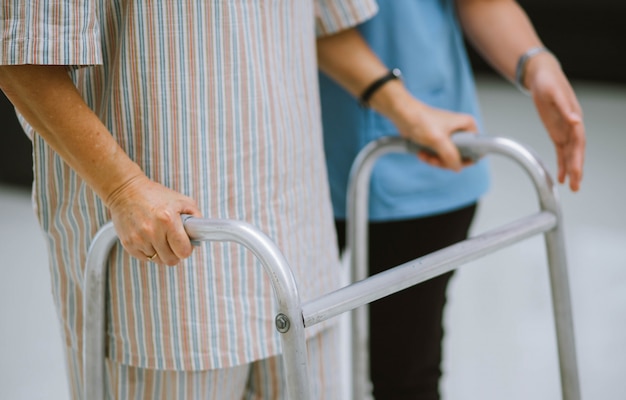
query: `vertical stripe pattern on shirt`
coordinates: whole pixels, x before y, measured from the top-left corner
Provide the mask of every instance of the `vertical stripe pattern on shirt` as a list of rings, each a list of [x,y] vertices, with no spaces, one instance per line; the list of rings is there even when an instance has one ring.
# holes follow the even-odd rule
[[[98,46],[87,60],[78,60],[61,44],[35,50],[31,60],[36,63],[79,64],[102,64],[91,67],[72,69],[71,76],[86,102],[102,120],[122,148],[154,180],[195,199],[206,217],[244,220],[258,227],[274,240],[292,266],[304,300],[336,288],[339,283],[339,267],[322,146],[315,54],[315,23],[339,29],[369,17],[375,8],[369,0],[325,0],[314,7],[314,1],[264,0],[157,1],[137,0],[60,1],[48,3],[63,4],[63,12],[41,6],[49,2],[22,2],[34,5],[10,8],[14,18],[5,18],[19,32],[22,22],[35,41],[56,30],[47,25],[69,25],[62,33],[83,32],[85,24],[97,30]],[[259,263],[239,245],[223,244],[202,244],[191,257],[172,269],[133,258],[116,245],[110,257],[107,315],[109,357],[122,364],[162,370],[199,370],[237,366],[280,353],[280,343],[273,323],[276,305],[271,285]],[[77,349],[82,345],[82,274],[87,249],[98,228],[111,219],[103,204],[85,184],[31,129],[34,139],[36,208],[50,246],[54,297],[64,324],[67,347]],[[17,11],[48,12],[38,19],[19,22]],[[93,30],[82,34],[83,47],[92,45]],[[1,51],[0,64],[16,61]],[[324,328],[320,326],[310,329],[311,336]],[[10,46],[19,46],[18,39],[8,41]]]
[[[0,58],[5,65],[33,64],[58,64],[58,60],[62,60],[64,65],[92,65],[101,63],[99,28],[94,1],[82,0],[33,1],[13,0],[4,0],[0,5]],[[76,12],[76,8],[81,8],[81,12]]]

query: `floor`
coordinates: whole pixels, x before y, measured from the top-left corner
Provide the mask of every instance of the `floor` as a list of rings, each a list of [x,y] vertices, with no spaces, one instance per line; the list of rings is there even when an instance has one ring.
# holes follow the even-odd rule
[[[585,178],[581,192],[573,194],[564,187],[559,188],[564,216],[582,393],[584,399],[623,399],[626,392],[626,219],[624,210],[626,158],[626,87],[579,82],[574,85],[584,109],[588,140]],[[543,243],[541,237],[534,237],[462,267],[453,280],[446,317],[443,393],[446,400],[476,399],[487,400],[552,400],[561,398]],[[5,277],[0,283],[0,399],[22,400],[67,399],[59,326],[50,293],[45,244],[31,210],[28,191],[0,185],[0,266]],[[513,138],[535,149],[553,173],[555,164],[553,150],[528,99],[499,79],[479,78],[479,92],[488,134]],[[536,197],[525,175],[507,159],[492,157],[493,188],[481,205],[473,232],[479,233],[536,210]]]

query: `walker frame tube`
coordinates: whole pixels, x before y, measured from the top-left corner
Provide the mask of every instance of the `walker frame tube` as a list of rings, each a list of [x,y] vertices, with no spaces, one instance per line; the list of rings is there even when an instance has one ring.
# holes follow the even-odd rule
[[[240,221],[203,219],[183,217],[185,229],[192,240],[232,241],[243,245],[253,252],[270,278],[278,301],[276,326],[281,335],[288,396],[294,400],[306,400],[310,398],[305,335],[305,328],[350,310],[363,311],[363,305],[451,270],[462,264],[544,231],[547,248],[564,400],[580,400],[564,244],[558,199],[550,177],[535,155],[530,150],[508,139],[481,137],[462,134],[453,138],[461,153],[471,158],[477,158],[491,152],[506,155],[522,165],[534,182],[540,198],[541,212],[445,248],[371,277],[367,277],[367,198],[371,171],[377,158],[391,152],[417,152],[419,147],[400,138],[384,138],[367,146],[360,154],[353,167],[349,192],[348,245],[352,252],[351,264],[355,283],[302,304],[291,269],[276,245],[264,234],[249,224]],[[104,399],[104,368],[106,340],[105,298],[107,279],[108,254],[118,239],[112,226],[109,222],[95,235],[87,258],[84,287],[84,392],[86,400]],[[353,339],[353,367],[362,366],[367,354],[367,336],[360,336],[367,330],[361,329]],[[366,399],[367,370],[358,370],[353,379],[353,397],[359,400]],[[364,323],[357,317],[356,323]]]
[[[278,312],[275,320],[277,329],[281,334],[288,394],[290,399],[309,399],[306,344],[299,294],[293,274],[283,255],[272,241],[263,233],[251,225],[241,221],[201,219],[184,216],[184,226],[189,236],[195,242],[208,240],[213,241],[230,241],[238,243],[252,251],[262,264],[272,283],[278,302]],[[91,245],[86,264],[84,303],[85,316],[84,335],[84,397],[89,400],[105,399],[104,371],[106,339],[105,298],[107,278],[108,255],[117,239],[112,223],[108,223],[99,231]]]
[[[532,150],[510,139],[475,135],[466,132],[454,135],[453,140],[463,157],[475,160],[490,153],[500,154],[517,162],[525,171],[533,182],[538,195],[541,213],[499,231],[464,241],[400,266],[399,276],[393,278],[398,287],[406,288],[411,285],[401,285],[401,279],[408,279],[403,271],[419,267],[424,277],[413,276],[411,282],[418,283],[451,270],[462,263],[477,258],[478,249],[486,238],[492,241],[503,240],[502,246],[493,246],[492,250],[510,244],[536,233],[544,232],[546,246],[559,361],[562,395],[564,400],[580,400],[580,393],[572,313],[562,221],[558,193],[547,170]],[[368,255],[368,221],[369,185],[372,171],[376,162],[381,156],[391,153],[414,153],[427,150],[412,142],[398,137],[385,137],[371,143],[360,152],[351,169],[347,203],[347,246],[349,250],[352,281],[369,289],[373,285],[367,277]],[[353,376],[352,388],[354,399],[366,399],[370,392],[368,350],[367,307],[361,307],[352,313],[352,354]],[[517,238],[503,239],[512,231],[518,231]],[[553,222],[540,223],[539,218],[548,220],[547,215],[552,215]],[[451,259],[437,266],[440,257],[445,260],[449,254]],[[384,273],[394,274],[397,267]],[[538,229],[530,229],[530,224],[536,224]],[[459,250],[467,245],[474,249]]]

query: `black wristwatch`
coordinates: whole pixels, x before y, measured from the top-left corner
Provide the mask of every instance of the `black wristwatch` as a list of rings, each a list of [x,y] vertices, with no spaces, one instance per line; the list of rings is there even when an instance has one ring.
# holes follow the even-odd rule
[[[394,68],[386,72],[388,73],[376,80],[365,89],[359,98],[359,102],[362,107],[367,108],[369,107],[369,100],[373,94],[385,84],[391,80],[400,79],[402,75],[400,69]]]

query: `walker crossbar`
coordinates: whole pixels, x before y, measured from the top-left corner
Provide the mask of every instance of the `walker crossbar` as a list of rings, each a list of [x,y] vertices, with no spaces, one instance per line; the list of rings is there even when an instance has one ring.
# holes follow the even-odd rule
[[[305,327],[311,326],[343,313],[400,291],[455,269],[460,266],[483,256],[532,236],[553,228],[556,224],[556,219],[554,215],[548,212],[541,212],[506,225],[502,227],[445,248],[349,285],[303,304],[303,314]]]
[[[368,320],[366,307],[354,308],[403,289],[451,270],[464,263],[538,233],[544,233],[547,254],[560,369],[562,395],[564,400],[580,400],[580,394],[566,258],[560,207],[557,191],[546,169],[532,150],[510,139],[475,135],[468,133],[460,133],[453,136],[453,140],[463,157],[475,160],[490,153],[503,155],[517,162],[530,177],[538,194],[540,210],[538,214],[443,249],[367,279],[368,259],[368,202],[370,177],[375,163],[381,156],[391,153],[412,153],[429,150],[399,137],[384,137],[367,145],[359,154],[353,165],[350,175],[347,204],[347,247],[349,251],[353,284],[324,298],[305,304],[305,323],[313,323],[336,314],[332,306],[333,300],[342,311],[352,309],[352,364],[353,372],[352,393],[355,400],[369,399]],[[383,288],[388,284],[393,288]]]

